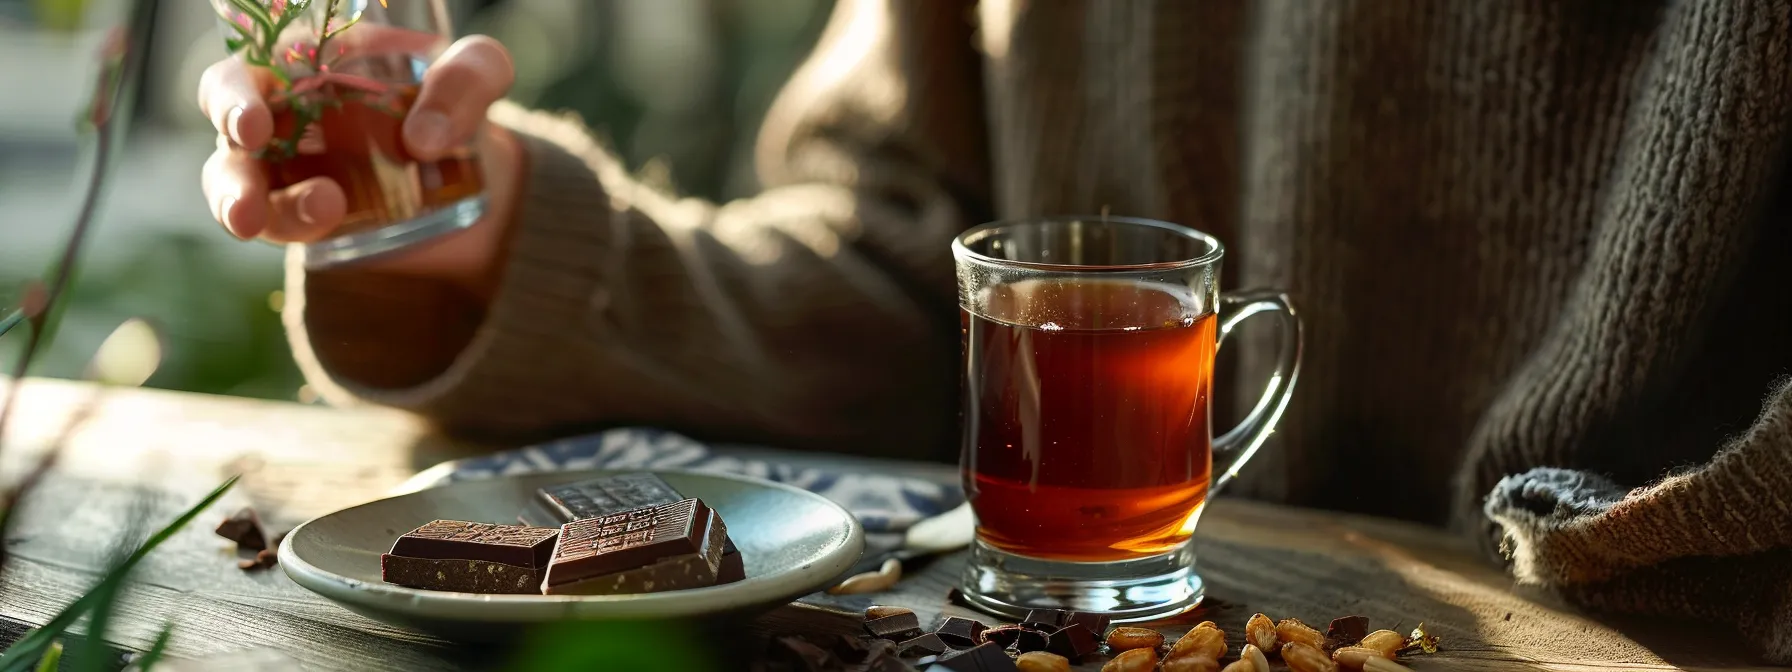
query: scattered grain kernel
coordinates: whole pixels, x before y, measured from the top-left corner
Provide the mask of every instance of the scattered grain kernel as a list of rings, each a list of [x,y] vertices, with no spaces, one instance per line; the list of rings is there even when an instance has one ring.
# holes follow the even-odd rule
[[[1106,642],[1110,649],[1116,652],[1144,648],[1154,649],[1163,644],[1164,638],[1162,634],[1154,630],[1136,627],[1119,627],[1112,630],[1106,638]]]
[[[1021,654],[1015,661],[1018,672],[1070,672],[1069,660],[1059,655],[1042,651],[1036,651]]]
[[[1112,659],[1101,668],[1101,672],[1151,672],[1156,668],[1158,661],[1157,653],[1155,648],[1139,648],[1125,651]]]
[[[1256,672],[1272,672],[1266,654],[1256,646],[1251,644],[1246,644],[1241,651],[1241,659],[1247,660],[1251,662]]]
[[[1289,618],[1278,622],[1276,626],[1278,640],[1284,643],[1300,642],[1308,645],[1315,649],[1324,650],[1324,636],[1320,633],[1297,619]]]
[[[1377,650],[1386,658],[1392,659],[1405,644],[1406,638],[1396,632],[1384,629],[1369,633],[1357,646]]]
[[[1192,629],[1175,642],[1169,654],[1170,658],[1193,655],[1217,660],[1225,656],[1227,649],[1225,634],[1217,628],[1203,624]]]
[[[1282,656],[1292,672],[1337,672],[1338,666],[1326,656],[1320,647],[1310,645],[1301,641],[1290,641],[1283,646]]]
[[[1348,670],[1363,670],[1366,658],[1385,658],[1379,650],[1358,646],[1340,647],[1333,652],[1332,659],[1341,667]]]
[[[1246,641],[1255,646],[1262,652],[1273,653],[1279,650],[1280,643],[1275,625],[1265,614],[1257,613],[1250,618],[1246,625]]]

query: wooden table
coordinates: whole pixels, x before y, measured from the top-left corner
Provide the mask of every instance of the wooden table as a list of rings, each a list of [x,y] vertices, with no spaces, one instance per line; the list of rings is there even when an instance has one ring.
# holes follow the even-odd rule
[[[26,380],[0,472],[16,478],[25,459],[60,440],[66,448],[52,479],[25,505],[19,527],[7,542],[11,558],[0,583],[0,619],[41,624],[94,580],[118,534],[132,519],[163,522],[231,473],[244,473],[243,483],[220,508],[252,504],[277,528],[378,497],[426,465],[490,449],[443,439],[406,414],[379,408],[341,409],[147,390],[104,390],[84,383]],[[1733,636],[1689,623],[1643,623],[1591,617],[1513,582],[1437,531],[1389,521],[1222,499],[1204,517],[1196,540],[1211,599],[1195,619],[1214,619],[1238,641],[1243,621],[1255,612],[1298,617],[1319,627],[1335,616],[1366,614],[1374,627],[1410,628],[1420,622],[1443,640],[1444,652],[1412,660],[1414,670],[1760,670]],[[458,645],[358,617],[295,585],[279,571],[248,573],[237,569],[224,541],[209,532],[222,513],[216,511],[149,556],[109,638],[125,648],[145,649],[162,623],[177,621],[170,653],[184,657],[204,657],[259,648],[274,649],[314,670],[411,669],[470,669],[493,664],[483,648]],[[945,602],[963,557],[947,556],[908,576],[894,593],[865,598],[809,600],[831,608],[791,606],[757,620],[759,631],[851,632],[858,620],[851,610],[871,601],[908,606],[925,614],[975,615]],[[952,479],[949,465],[879,465],[874,467]],[[853,464],[850,458],[784,453],[791,460]],[[1173,634],[1189,625],[1162,627]]]

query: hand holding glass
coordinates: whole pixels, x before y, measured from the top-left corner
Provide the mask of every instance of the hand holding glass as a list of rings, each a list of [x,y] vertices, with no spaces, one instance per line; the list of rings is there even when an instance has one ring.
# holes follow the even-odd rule
[[[274,118],[273,139],[259,152],[269,190],[279,190],[320,176],[332,179],[347,197],[343,222],[326,238],[305,244],[305,264],[317,268],[382,254],[470,226],[485,212],[480,165],[470,149],[457,149],[435,160],[419,161],[406,150],[401,128],[419,93],[427,65],[449,45],[451,20],[443,0],[211,0],[222,22],[226,43],[236,58],[271,81],[266,97]]]

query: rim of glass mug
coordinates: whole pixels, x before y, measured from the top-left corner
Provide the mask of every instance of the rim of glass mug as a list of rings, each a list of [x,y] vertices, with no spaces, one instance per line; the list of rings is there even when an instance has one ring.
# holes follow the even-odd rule
[[[1160,220],[1139,217],[1111,216],[1062,215],[998,220],[972,227],[955,236],[951,246],[953,254],[961,260],[988,267],[1023,268],[1045,271],[1090,273],[1176,270],[1218,263],[1223,259],[1225,248],[1216,237],[1189,227]],[[1159,229],[1205,245],[1206,252],[1191,258],[1132,264],[1075,264],[1013,260],[994,257],[974,250],[973,246],[992,236],[1015,227],[1071,223],[1115,224]]]

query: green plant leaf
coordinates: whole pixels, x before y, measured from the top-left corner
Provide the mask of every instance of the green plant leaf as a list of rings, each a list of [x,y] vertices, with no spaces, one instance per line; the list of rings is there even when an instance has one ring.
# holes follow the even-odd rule
[[[28,633],[0,654],[0,672],[25,672],[48,651],[55,639],[65,632],[70,626],[102,600],[111,600],[109,592],[116,591],[139,562],[152,550],[170,538],[225,494],[238,480],[239,476],[233,476],[199,502],[148,539],[125,559],[109,571],[105,577],[84,595],[64,609],[43,626]],[[88,637],[97,642],[100,637]]]
[[[61,657],[63,650],[63,645],[59,642],[53,642],[48,650],[35,668],[35,672],[55,672],[59,670]]]
[[[3,335],[11,329],[21,323],[25,322],[24,311],[21,309],[15,309],[9,314],[0,318],[0,335]]]
[[[169,643],[174,624],[170,623],[163,628],[150,648],[134,660],[133,664],[138,672],[149,672],[159,661],[164,654]]]
[[[264,7],[254,0],[230,0],[230,4],[249,16],[250,20],[266,30],[272,30],[274,26],[274,20]]]

